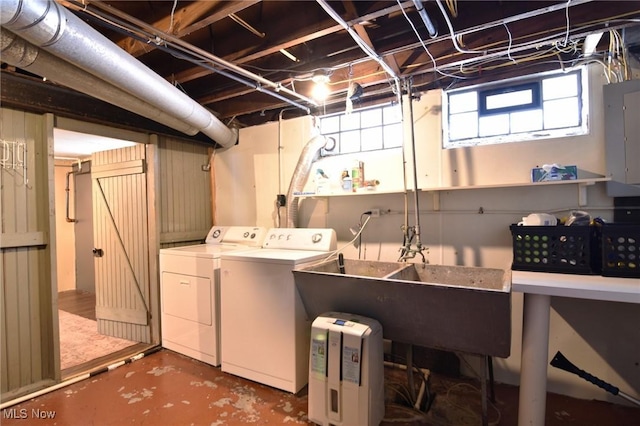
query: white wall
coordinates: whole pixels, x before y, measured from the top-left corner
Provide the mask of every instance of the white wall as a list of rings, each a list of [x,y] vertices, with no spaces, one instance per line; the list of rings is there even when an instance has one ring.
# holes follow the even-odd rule
[[[216,224],[224,225],[277,227],[279,222],[276,198],[278,194],[287,194],[290,180],[302,149],[314,133],[312,116],[267,123],[263,125],[240,129],[238,145],[216,152],[213,164],[216,175]]]
[[[75,261],[76,263],[75,248],[75,235],[74,224],[66,221],[66,174],[72,171],[71,166],[63,163],[56,163],[54,170],[55,176],[55,200],[56,222],[56,241],[57,263],[57,272],[58,292],[76,289]],[[70,209],[71,215],[73,218],[73,196],[71,196],[70,203]],[[71,187],[72,195],[74,188]],[[73,185],[73,178],[70,184]]]
[[[439,192],[419,191],[419,216],[426,260],[434,264],[442,264],[510,268],[512,259],[511,235],[508,227],[530,212],[549,212],[561,217],[574,209],[586,210],[607,220],[612,220],[612,199],[607,196],[604,182],[587,187],[587,206],[580,206],[578,186],[574,184],[477,188],[479,186],[530,182],[530,168],[547,163],[574,164],[578,166],[579,178],[605,174],[602,86],[605,81],[600,69],[592,68],[590,74],[590,134],[586,136],[510,144],[442,150],[440,91],[427,92],[413,105],[418,187],[427,189],[442,188]],[[322,167],[332,179],[355,157],[365,162],[365,179],[377,178],[382,182],[377,190],[350,195],[341,194],[337,179],[334,183],[335,196],[302,198],[300,202],[300,226],[310,227],[325,226],[334,228],[342,244],[352,238],[349,228],[359,224],[361,213],[374,207],[390,212],[372,220],[363,234],[362,257],[373,260],[396,261],[402,241],[401,226],[404,222],[404,205],[409,207],[409,225],[415,224],[414,191],[403,193],[402,152],[396,149],[390,153],[363,154],[320,160],[313,168]],[[633,395],[640,395],[640,376],[637,365],[640,352],[640,306],[622,303],[553,298],[550,330],[549,359],[560,349],[576,366],[619,387],[621,391]],[[240,145],[218,155],[216,162],[218,181],[233,182],[218,199],[219,224],[254,224],[273,227],[275,193],[286,190],[291,173],[278,166],[277,154],[283,150],[294,158],[293,150],[310,137],[308,126],[299,126],[299,118],[241,130]],[[522,294],[512,293],[512,341],[510,358],[494,360],[495,377],[498,382],[518,384],[519,380],[522,321]],[[548,373],[548,390],[581,398],[607,400],[621,404],[621,398],[613,396],[572,374],[550,367]],[[351,246],[344,251],[346,257],[357,258],[359,251]],[[476,371],[480,371],[478,357],[465,356]],[[450,186],[477,186],[471,189],[445,189]],[[413,174],[408,170],[409,189],[413,189]],[[284,189],[278,188],[278,180],[284,178]],[[408,165],[413,161],[407,149]],[[234,202],[221,203],[227,197]],[[290,130],[283,136],[282,127]],[[286,164],[296,163],[288,157]],[[310,181],[305,189],[313,189]]]

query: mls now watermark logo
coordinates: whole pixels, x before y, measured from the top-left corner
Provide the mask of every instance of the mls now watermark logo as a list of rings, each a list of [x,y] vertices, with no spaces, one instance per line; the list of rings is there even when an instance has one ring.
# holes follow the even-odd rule
[[[32,410],[22,409],[18,409],[15,408],[11,409],[3,409],[2,416],[3,419],[52,419],[56,417],[56,412],[51,410],[31,409]]]

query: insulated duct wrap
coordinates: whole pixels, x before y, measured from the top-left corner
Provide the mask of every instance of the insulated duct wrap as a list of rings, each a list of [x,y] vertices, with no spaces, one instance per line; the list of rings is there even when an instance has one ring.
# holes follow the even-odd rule
[[[128,110],[189,135],[194,135],[198,133],[198,129],[189,125],[183,121],[165,113],[157,108],[101,80],[96,80],[93,76],[31,44],[4,28],[0,28],[0,50],[2,61],[19,68],[27,70],[35,74],[67,87],[71,88],[81,86],[84,93],[101,100]]]
[[[56,2],[43,0],[1,0],[0,25],[33,44],[91,74],[123,90],[198,129],[223,147],[232,146],[237,140],[237,131],[229,128],[221,122],[207,110],[109,40]],[[84,91],[84,87],[72,87],[77,90]]]
[[[327,142],[327,138],[322,135],[319,135],[312,138],[305,146],[302,151],[292,177],[287,194],[287,227],[293,228],[297,227],[298,209],[298,199],[294,194],[301,191],[304,187],[309,176],[313,162],[319,158],[320,150],[326,146]]]

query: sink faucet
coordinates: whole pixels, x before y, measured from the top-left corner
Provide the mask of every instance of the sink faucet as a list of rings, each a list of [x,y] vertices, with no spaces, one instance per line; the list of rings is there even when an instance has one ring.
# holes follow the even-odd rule
[[[422,262],[426,264],[426,259],[422,251],[427,248],[423,246],[420,240],[418,227],[409,226],[405,228],[403,225],[404,231],[404,245],[400,248],[401,254],[398,260],[400,262],[405,262],[409,259],[413,259],[419,254],[422,258]],[[415,236],[417,241],[414,249],[412,246],[412,242]]]

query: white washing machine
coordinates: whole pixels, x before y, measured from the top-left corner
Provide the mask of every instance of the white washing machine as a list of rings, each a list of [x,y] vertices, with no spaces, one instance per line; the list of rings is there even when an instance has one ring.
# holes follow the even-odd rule
[[[294,282],[292,270],[323,260],[336,248],[336,232],[332,229],[290,228],[273,228],[268,231],[262,249],[248,252],[222,253],[221,276],[222,371],[293,393],[300,391],[308,383],[308,367],[311,321],[308,317]]]
[[[220,366],[220,257],[223,252],[260,249],[268,229],[259,227],[225,227],[213,226],[209,232],[204,244],[177,247],[160,250],[159,262],[160,266],[161,300],[161,326],[162,346],[188,356],[215,366]]]

